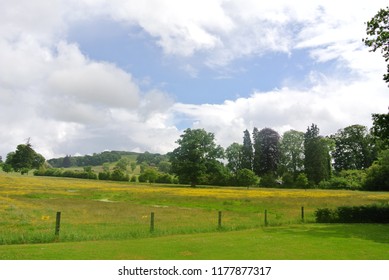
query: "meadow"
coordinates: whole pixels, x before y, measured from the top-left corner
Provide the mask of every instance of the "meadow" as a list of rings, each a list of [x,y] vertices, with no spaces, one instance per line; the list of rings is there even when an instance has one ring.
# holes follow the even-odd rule
[[[254,188],[202,187],[190,188],[185,186],[130,183],[60,178],[24,176],[0,173],[0,259],[209,259],[332,259],[389,259],[389,225],[315,225],[314,213],[317,208],[360,205],[376,203],[389,203],[389,193],[329,190],[301,190]],[[54,236],[56,211],[62,214],[59,238]],[[150,233],[150,212],[155,212],[155,229]],[[222,226],[218,228],[218,211],[222,211]],[[264,211],[267,210],[268,227],[264,225]],[[230,253],[226,253],[226,244],[232,248]],[[301,218],[302,205],[304,209],[304,222]],[[300,250],[303,243],[306,250]]]

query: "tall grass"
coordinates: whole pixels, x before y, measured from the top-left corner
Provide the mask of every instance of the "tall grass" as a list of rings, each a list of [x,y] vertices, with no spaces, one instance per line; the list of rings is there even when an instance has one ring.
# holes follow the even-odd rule
[[[389,201],[389,193],[375,193],[350,191],[316,190],[247,189],[237,188],[191,188],[176,186],[169,186],[88,180],[10,175],[0,173],[0,244],[31,243],[42,243],[54,241],[55,214],[58,210],[62,212],[60,235],[60,241],[107,240],[116,240],[187,233],[226,231],[264,227],[264,212],[266,208],[270,226],[301,223],[301,206],[305,207],[305,222],[315,222],[314,212],[318,208],[334,208],[340,206],[355,206]],[[151,211],[155,213],[155,231],[150,233],[149,227]],[[222,228],[218,230],[217,215],[218,210],[223,211]]]

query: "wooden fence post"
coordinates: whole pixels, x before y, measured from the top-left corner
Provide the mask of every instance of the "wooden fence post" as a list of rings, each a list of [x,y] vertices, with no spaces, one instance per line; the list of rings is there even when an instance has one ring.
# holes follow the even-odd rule
[[[265,210],[265,217],[264,215],[265,226],[268,226],[268,221],[267,214],[267,210]]]
[[[153,233],[154,231],[154,212],[151,212],[150,223],[150,232]]]
[[[55,230],[55,234],[57,241],[59,238],[60,228],[61,212],[57,212],[56,215],[56,221]]]
[[[302,206],[301,209],[301,219],[303,223],[305,218],[304,215],[304,206]]]
[[[219,211],[218,214],[218,228],[219,230],[222,226],[222,211]]]

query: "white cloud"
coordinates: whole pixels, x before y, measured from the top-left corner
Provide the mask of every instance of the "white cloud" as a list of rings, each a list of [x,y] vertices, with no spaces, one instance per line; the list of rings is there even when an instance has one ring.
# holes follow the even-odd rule
[[[203,127],[215,133],[220,143],[226,146],[235,141],[241,142],[243,129],[257,127],[272,127],[282,132],[291,128],[304,131],[311,122],[319,124],[323,134],[334,133],[336,129],[357,123],[369,125],[371,112],[386,112],[387,100],[387,87],[380,78],[386,69],[381,55],[369,53],[363,46],[361,40],[364,36],[364,22],[370,19],[378,9],[387,6],[386,1],[363,2],[349,1],[261,1],[249,0],[229,1],[215,0],[181,1],[162,0],[142,1],[129,0],[38,1],[1,1],[8,8],[0,10],[0,131],[0,154],[4,155],[29,136],[39,152],[48,157],[70,153],[86,153],[112,149],[166,152],[172,149],[181,132],[177,127],[182,119],[194,127]],[[184,71],[195,78],[199,75],[201,63],[212,68],[223,69],[234,60],[259,56],[274,52],[292,53],[296,50],[308,50],[315,63],[335,61],[340,70],[330,77],[315,71],[301,83],[287,82],[287,76],[284,88],[264,92],[254,92],[250,97],[227,101],[222,104],[195,105],[176,103],[165,93],[158,90],[142,92],[138,83],[131,75],[111,62],[94,61],[81,52],[77,44],[66,41],[68,27],[79,21],[96,19],[101,17],[120,22],[129,27],[138,26],[152,37],[165,54],[182,57]],[[193,67],[185,58],[196,60],[198,55],[204,59]]]
[[[207,104],[201,105],[175,104],[174,110],[191,118],[194,127],[201,127],[214,132],[220,144],[226,147],[233,142],[242,142],[243,132],[246,128],[252,131],[253,127],[261,128],[268,127],[274,128],[281,134],[287,130],[294,129],[305,132],[307,127],[312,123],[316,123],[321,130],[321,135],[328,135],[334,133],[339,129],[354,124],[360,124],[371,127],[371,112],[386,113],[387,89],[384,83],[378,77],[373,80],[368,80],[351,83],[332,79],[325,82],[322,80],[308,89],[303,89],[284,88],[267,92],[255,92],[248,98],[242,98],[232,101],[227,101],[219,105],[211,105]]]

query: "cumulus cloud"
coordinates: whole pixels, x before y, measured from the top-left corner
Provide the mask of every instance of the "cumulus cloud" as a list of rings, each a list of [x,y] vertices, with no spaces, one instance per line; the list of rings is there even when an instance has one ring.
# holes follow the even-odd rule
[[[307,127],[314,122],[321,130],[321,135],[329,135],[344,127],[355,124],[360,124],[371,127],[371,112],[385,113],[386,107],[381,104],[387,104],[387,89],[384,83],[378,77],[371,80],[360,81],[352,83],[332,79],[325,82],[321,80],[320,82],[307,89],[283,88],[267,92],[254,92],[250,97],[226,101],[222,104],[215,105],[207,104],[200,105],[176,104],[174,110],[191,118],[194,127],[201,127],[214,132],[220,144],[226,147],[233,142],[242,142],[243,130],[248,129],[270,127],[275,129],[281,134],[289,129],[293,129],[305,132]]]
[[[161,152],[171,151],[182,130],[181,122],[193,127],[202,127],[215,133],[220,143],[226,147],[234,141],[240,142],[244,128],[272,127],[281,132],[291,128],[304,131],[311,122],[319,124],[323,134],[332,133],[338,128],[357,123],[369,125],[371,112],[386,112],[387,88],[381,80],[386,65],[380,55],[367,52],[360,41],[364,34],[364,23],[380,8],[386,5],[385,1],[364,2],[346,1],[264,1],[246,0],[234,1],[212,0],[184,1],[159,0],[145,1],[126,0],[76,1],[53,0],[49,2],[41,0],[33,1],[6,1],[7,9],[0,10],[0,131],[0,154],[4,155],[30,136],[38,151],[48,157],[67,154],[96,152],[106,149],[118,149]],[[76,42],[67,42],[67,30],[75,23],[100,18],[120,22],[130,29],[134,26],[139,27],[153,39],[166,56],[181,57],[183,62],[182,69],[195,79],[200,75],[200,65],[214,69],[222,70],[234,61],[242,58],[259,57],[269,53],[280,52],[292,55],[295,50],[306,50],[314,63],[335,62],[334,76],[312,71],[302,83],[289,82],[287,76],[281,88],[268,91],[254,91],[249,97],[226,101],[221,104],[196,105],[176,103],[169,94],[158,89],[142,92],[141,86],[132,75],[111,62],[93,60],[82,53]],[[196,67],[190,64],[191,59],[197,61]]]

